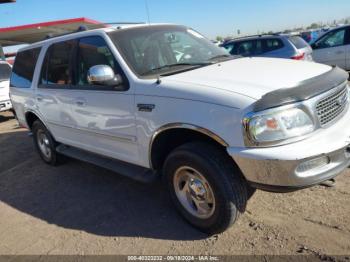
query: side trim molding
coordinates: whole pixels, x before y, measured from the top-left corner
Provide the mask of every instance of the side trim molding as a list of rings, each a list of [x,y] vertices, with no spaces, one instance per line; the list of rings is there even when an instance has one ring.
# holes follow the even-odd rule
[[[149,158],[149,164],[151,169],[153,169],[152,160],[152,147],[155,140],[157,136],[165,131],[172,129],[185,129],[192,130],[205,135],[213,139],[220,144],[225,147],[229,146],[227,142],[223,139],[214,133],[209,130],[195,125],[184,123],[170,123],[172,124],[167,124],[161,127],[154,132],[151,139],[149,146],[149,154],[148,152]]]

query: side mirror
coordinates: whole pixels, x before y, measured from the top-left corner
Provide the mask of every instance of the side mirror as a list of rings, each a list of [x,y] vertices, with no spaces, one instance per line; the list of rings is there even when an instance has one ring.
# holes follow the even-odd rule
[[[122,78],[119,74],[116,75],[111,67],[107,65],[96,65],[91,67],[88,71],[87,76],[88,83],[94,85],[117,86],[123,83]]]

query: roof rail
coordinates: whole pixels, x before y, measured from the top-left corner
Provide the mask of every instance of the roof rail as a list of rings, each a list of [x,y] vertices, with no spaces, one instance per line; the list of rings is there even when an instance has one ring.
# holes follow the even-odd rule
[[[70,32],[62,34],[57,35],[53,35],[52,33],[47,34],[44,40],[54,38],[56,37],[63,36],[71,34],[78,32],[86,31],[91,30],[85,25],[80,25],[77,30]],[[144,22],[108,22],[106,23],[101,23],[101,25],[119,25],[117,28],[118,29],[122,28],[121,27],[120,25],[132,25],[143,24],[147,24]]]
[[[116,29],[121,29],[122,27],[122,25],[138,25],[147,24],[144,22],[109,22],[104,24],[109,25],[115,25],[116,27]]]
[[[45,40],[47,39],[51,39],[57,37],[68,35],[79,32],[87,31],[89,30],[87,26],[86,25],[82,25],[78,27],[77,30],[70,32],[62,34],[56,35],[55,35],[51,33],[47,34],[45,38]],[[104,24],[103,22],[102,24]]]
[[[250,35],[234,38],[230,39],[232,40],[243,39],[243,38],[256,37],[271,36],[279,36],[281,35],[280,31],[279,33],[270,33],[262,34]]]

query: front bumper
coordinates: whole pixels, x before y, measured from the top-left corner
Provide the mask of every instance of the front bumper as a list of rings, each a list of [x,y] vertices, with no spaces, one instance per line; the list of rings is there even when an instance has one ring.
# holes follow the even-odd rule
[[[283,192],[295,190],[315,185],[332,178],[336,176],[346,169],[350,164],[350,127],[349,123],[350,115],[350,110],[347,111],[344,116],[330,127],[321,129],[311,136],[301,141],[290,144],[279,146],[263,148],[241,148],[231,147],[227,148],[228,153],[235,161],[241,170],[246,179],[255,187],[270,191]],[[322,165],[317,165],[317,161],[323,159]]]
[[[0,112],[4,111],[8,111],[8,110],[12,109],[12,104],[10,100],[6,100],[4,101],[0,101]]]

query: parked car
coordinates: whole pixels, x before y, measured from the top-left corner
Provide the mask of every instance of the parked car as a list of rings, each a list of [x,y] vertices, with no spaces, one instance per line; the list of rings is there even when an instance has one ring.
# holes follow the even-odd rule
[[[334,177],[347,168],[350,162],[349,143],[349,107],[347,73],[340,69],[324,65],[283,59],[259,58],[234,58],[192,29],[184,26],[170,25],[135,25],[130,27],[116,29],[107,28],[75,33],[42,41],[21,49],[17,54],[11,78],[11,97],[19,122],[32,132],[35,147],[45,163],[56,165],[63,155],[89,162],[141,181],[151,181],[158,177],[163,177],[164,185],[179,212],[194,226],[209,234],[222,232],[236,221],[239,214],[244,212],[248,200],[256,188],[276,192],[287,192],[312,186]]]
[[[11,66],[5,61],[0,61],[0,112],[10,110],[12,109],[12,106],[9,95],[9,83],[11,72]]]
[[[329,31],[317,40],[312,44],[314,61],[325,64],[332,65],[336,65],[346,70],[350,70],[350,25],[336,28]]]
[[[302,38],[298,36],[278,35],[256,35],[258,36],[253,36],[238,38],[225,42],[222,47],[226,48],[231,55],[238,55],[246,57],[265,57],[284,58],[298,60],[303,60],[312,61],[312,50],[308,43],[305,42]]]

